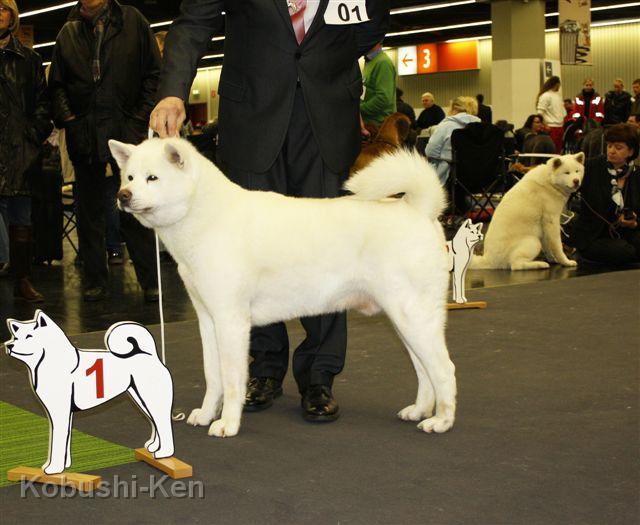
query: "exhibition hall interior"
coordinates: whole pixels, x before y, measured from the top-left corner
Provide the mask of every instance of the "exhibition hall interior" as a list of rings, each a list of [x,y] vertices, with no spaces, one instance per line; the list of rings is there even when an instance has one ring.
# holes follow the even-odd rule
[[[592,0],[0,0],[0,518],[4,524],[91,520],[96,523],[344,524],[635,524],[640,516],[640,292],[640,2]]]

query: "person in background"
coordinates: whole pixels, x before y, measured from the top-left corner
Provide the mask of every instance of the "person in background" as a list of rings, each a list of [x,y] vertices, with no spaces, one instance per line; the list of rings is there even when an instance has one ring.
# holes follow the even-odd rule
[[[581,118],[586,122],[593,121],[599,124],[604,120],[604,104],[603,99],[600,95],[594,88],[594,81],[590,78],[586,78],[583,83],[583,89],[575,96],[573,106],[570,115],[570,120],[577,120]]]
[[[32,258],[31,187],[30,179],[40,171],[42,144],[53,129],[44,71],[40,55],[20,42],[15,35],[19,27],[19,13],[15,0],[0,0],[0,114],[3,124],[0,128],[0,212],[4,224],[8,227],[10,267],[15,280],[14,296],[32,302],[41,302],[45,299],[33,286],[30,280]],[[6,272],[6,264],[1,267]]]
[[[618,78],[614,80],[613,89],[607,92],[605,96],[604,112],[605,114],[604,125],[610,125],[626,122],[631,111],[632,102],[630,94],[624,90],[624,84],[622,79]]]
[[[484,105],[484,94],[477,94],[476,98],[478,105],[478,116],[483,123],[490,124],[493,122],[492,117],[492,110],[490,106]]]
[[[380,126],[386,117],[396,112],[396,70],[392,61],[382,49],[382,43],[379,42],[366,53],[363,73],[364,89],[364,99],[360,104],[360,111],[364,124],[371,123]]]
[[[565,112],[562,96],[560,92],[561,82],[559,76],[553,76],[545,81],[538,96],[537,103],[537,112],[543,117],[545,125],[549,128],[549,132],[556,148],[556,153],[561,153],[563,146],[562,142],[563,136],[563,128]]]
[[[630,115],[640,115],[640,77],[632,82],[632,89],[633,93],[632,102],[630,109]]]
[[[439,124],[445,117],[445,114],[442,108],[435,103],[434,96],[428,92],[424,92],[421,97],[421,101],[424,109],[421,112],[416,122],[416,126],[418,130],[426,129]]]
[[[640,262],[640,231],[638,227],[638,218],[640,214],[640,169],[632,162],[638,155],[639,141],[637,129],[628,124],[617,124],[605,130],[606,154],[586,161],[585,174],[580,191],[582,196],[580,212],[571,237],[572,243],[584,260],[619,266]]]
[[[542,116],[537,114],[532,114],[526,120],[523,127],[515,131],[518,152],[523,154],[532,153],[555,154],[555,145],[546,131]],[[513,164],[511,168],[524,173],[533,166],[546,162],[547,158],[521,158],[518,163]]]
[[[573,109],[573,100],[569,98],[565,98],[563,101],[565,110],[566,112],[566,118],[570,117],[572,109]]]
[[[523,126],[523,127],[515,131],[517,146],[517,150],[524,153],[524,144],[527,138],[533,135],[544,133],[544,126],[543,117],[538,114],[533,114],[528,117]]]
[[[477,116],[478,106],[475,98],[462,96],[454,99],[451,105],[449,116],[442,120],[435,130],[428,143],[425,150],[425,154],[430,162],[436,170],[440,182],[444,186],[449,178],[450,168],[450,162],[452,158],[451,136],[454,130],[463,128],[470,123],[477,122],[481,122]]]
[[[628,120],[627,119],[627,124],[631,125],[636,130],[640,137],[640,114],[630,114]],[[640,155],[638,155],[634,160],[634,164],[638,167],[640,167]]]
[[[416,126],[416,118],[414,109],[409,104],[402,100],[403,92],[400,88],[396,87],[396,103],[397,111],[406,115],[411,121],[411,126],[413,130]]]
[[[368,22],[358,22],[355,17],[348,23],[338,17],[338,2],[239,2],[232,0],[182,0],[180,16],[172,23],[165,45],[163,78],[159,90],[160,101],[151,115],[150,126],[162,136],[176,136],[185,117],[185,107],[199,58],[226,14],[225,52],[220,84],[220,105],[217,148],[218,164],[227,177],[246,189],[273,191],[290,196],[324,198],[337,197],[360,148],[359,102],[362,91],[362,78],[357,59],[383,40],[388,24],[389,6],[387,1],[371,0],[366,1]],[[307,336],[294,352],[291,366],[301,397],[302,418],[309,421],[330,422],[339,418],[339,407],[332,390],[334,378],[344,367],[347,337],[346,313],[301,318]],[[250,411],[267,409],[282,393],[282,382],[288,368],[290,343],[284,322],[251,329],[248,322],[245,326],[252,359],[244,409]],[[395,108],[395,83],[389,93]]]
[[[136,8],[119,4],[116,0],[81,0],[70,12],[67,21],[58,35],[53,52],[49,83],[56,123],[65,128],[67,148],[75,170],[78,213],[78,232],[85,280],[84,301],[100,301],[106,297],[109,272],[106,259],[105,228],[105,200],[119,184],[120,172],[110,153],[107,142],[111,139],[137,144],[146,138],[149,114],[155,102],[155,94],[160,72],[160,56],[157,44],[148,23]],[[153,232],[145,228],[130,214],[120,213],[120,228],[147,302],[156,302],[158,298]],[[106,176],[106,164],[111,166],[116,185]]]

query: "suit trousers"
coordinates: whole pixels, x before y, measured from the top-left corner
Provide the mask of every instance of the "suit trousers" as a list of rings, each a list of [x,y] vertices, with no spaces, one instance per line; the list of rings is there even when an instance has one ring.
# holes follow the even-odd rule
[[[105,176],[106,162],[95,162],[90,164],[74,164],[76,183],[76,190],[75,194],[78,219],[78,236],[84,271],[85,287],[89,288],[107,285],[109,272],[107,264],[106,253],[105,227],[107,211],[106,195],[112,192],[113,182]],[[138,280],[143,289],[157,287],[157,276],[155,264],[154,236],[152,230],[146,228],[129,213],[120,212],[120,231],[126,243],[129,254],[133,262]],[[113,177],[117,177],[119,187],[120,175],[118,167],[112,162]],[[112,206],[116,206],[115,197],[112,201]]]
[[[297,87],[291,118],[281,150],[274,164],[265,173],[252,173],[220,163],[227,177],[244,188],[254,190],[272,191],[290,196],[322,198],[339,196],[347,173],[332,173],[323,162],[306,110],[302,89]],[[334,376],[341,372],[345,361],[347,339],[346,312],[342,313],[300,318],[307,337],[295,350],[292,361],[292,370],[301,394],[311,385],[318,384],[332,386]],[[250,352],[253,359],[250,368],[250,377],[270,377],[282,381],[287,371],[289,355],[289,341],[285,324],[281,322],[262,327],[253,327],[251,334]]]

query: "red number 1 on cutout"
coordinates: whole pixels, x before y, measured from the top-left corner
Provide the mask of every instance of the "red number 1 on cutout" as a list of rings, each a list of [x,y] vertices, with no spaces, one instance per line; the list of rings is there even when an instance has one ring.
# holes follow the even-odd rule
[[[86,376],[91,375],[94,371],[96,374],[96,398],[104,398],[104,388],[103,365],[103,359],[99,357],[92,366],[92,367],[86,370]]]

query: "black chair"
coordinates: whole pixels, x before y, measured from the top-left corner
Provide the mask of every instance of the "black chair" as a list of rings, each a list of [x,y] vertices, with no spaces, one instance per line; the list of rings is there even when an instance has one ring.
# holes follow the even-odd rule
[[[509,186],[504,153],[504,131],[494,125],[483,123],[471,123],[464,128],[453,131],[451,139],[452,149],[452,157],[449,184],[452,204],[456,215],[466,215],[471,210],[477,210],[476,219],[489,219],[495,208],[496,195],[502,192]]]
[[[67,184],[63,185],[61,193],[61,198],[63,214],[63,221],[62,238],[67,240],[76,254],[77,255],[79,251],[71,235],[73,231],[77,229],[77,223],[74,184],[76,184],[72,182]]]

